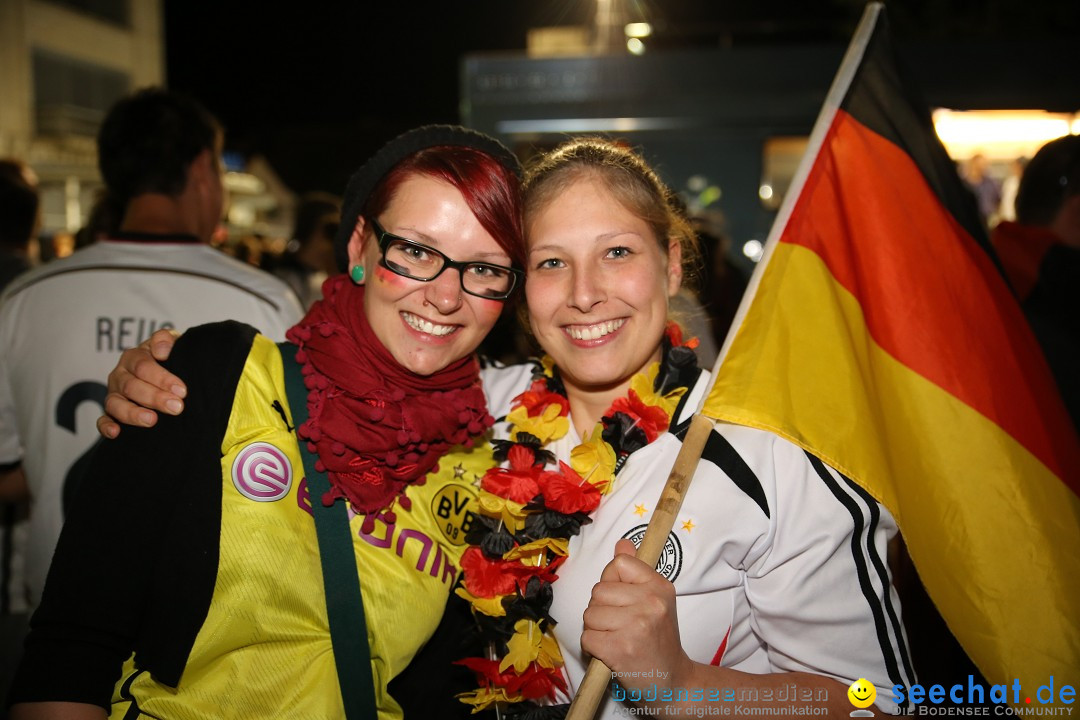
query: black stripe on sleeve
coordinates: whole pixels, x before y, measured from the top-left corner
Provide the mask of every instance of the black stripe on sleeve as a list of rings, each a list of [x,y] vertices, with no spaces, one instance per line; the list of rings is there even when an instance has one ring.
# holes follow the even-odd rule
[[[118,695],[124,700],[129,702],[129,709],[125,714],[123,720],[137,720],[142,715],[136,699],[131,693],[131,686],[138,676],[144,673],[144,670],[135,670],[127,679],[122,682]]]
[[[677,387],[679,386],[688,388],[688,392],[683,394],[671,416],[675,424],[671,431],[675,434],[684,434],[694,416],[693,414],[688,415],[683,421],[675,422],[682,418],[689,398],[692,394],[693,389],[702,373],[701,369],[696,366],[681,369],[675,382]]]
[[[735,485],[757,504],[767,518],[771,516],[767,498],[760,481],[750,467],[726,438],[715,430],[711,432],[701,456],[703,460],[707,460],[715,465],[731,479]],[[682,443],[688,430],[688,424],[674,434]]]
[[[851,550],[860,587],[873,616],[880,649],[891,682],[895,685],[904,685],[892,646],[884,611],[871,582],[866,558],[860,548],[860,541],[865,527],[862,510],[857,502],[843,490],[821,461],[809,453],[805,453],[815,471],[835,498],[849,513],[854,524],[854,529],[851,540]],[[876,522],[876,518],[871,517],[872,523]],[[873,524],[869,529],[873,532]]]
[[[268,295],[245,285],[231,278],[194,270],[131,265],[99,265],[93,266],[63,268],[36,278],[19,286],[11,292],[11,297],[38,283],[66,274],[98,271],[121,272],[132,272],[142,275],[150,273],[191,277],[221,284],[250,295],[279,312],[283,309],[278,302]]]
[[[840,476],[853,492],[860,496],[869,508],[871,515],[871,526],[866,539],[866,545],[867,555],[870,559],[879,578],[882,587],[887,590],[892,584],[884,561],[880,554],[876,552],[873,541],[873,534],[880,520],[880,509],[876,500],[864,489],[849,478],[838,472]],[[908,680],[906,687],[910,687],[915,682],[915,675],[904,636],[899,614],[890,593],[884,591],[883,596],[884,604]]]

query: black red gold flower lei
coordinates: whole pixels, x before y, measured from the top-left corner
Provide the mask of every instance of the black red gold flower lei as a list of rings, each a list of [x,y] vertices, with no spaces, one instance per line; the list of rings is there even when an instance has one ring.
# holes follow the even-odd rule
[[[469,601],[491,655],[458,661],[476,673],[480,688],[457,696],[478,711],[497,705],[507,718],[562,718],[567,705],[551,705],[557,690],[566,691],[562,656],[552,631],[555,622],[549,615],[557,569],[566,558],[569,539],[578,533],[606,494],[627,457],[665,432],[686,388],[682,381],[684,369],[695,366],[694,340],[684,344],[678,326],[672,323],[667,328],[663,361],[632,378],[628,395],[615,401],[585,441],[572,450],[569,464],[557,460],[557,469],[547,470],[557,459],[543,446],[566,435],[569,429],[569,403],[560,378],[550,358],[544,358],[528,390],[515,399],[506,420],[511,424],[510,440],[495,441],[495,460],[506,465],[491,468],[482,477],[477,520],[467,538],[471,546],[462,557],[463,586],[457,593]]]

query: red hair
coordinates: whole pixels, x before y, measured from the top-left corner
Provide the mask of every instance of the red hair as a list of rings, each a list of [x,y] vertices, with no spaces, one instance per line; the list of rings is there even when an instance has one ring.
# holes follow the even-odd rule
[[[514,267],[525,268],[526,252],[521,214],[521,182],[514,173],[489,154],[467,146],[437,146],[418,151],[398,163],[379,181],[366,202],[363,215],[370,218],[379,215],[389,204],[398,188],[410,175],[419,174],[447,182],[459,191],[476,219],[510,257]]]

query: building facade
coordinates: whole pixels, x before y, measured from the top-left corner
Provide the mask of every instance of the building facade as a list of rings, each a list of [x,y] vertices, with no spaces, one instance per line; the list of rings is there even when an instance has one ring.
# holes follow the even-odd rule
[[[162,0],[0,0],[0,157],[16,157],[27,162],[38,176],[42,198],[42,236],[47,238],[58,233],[73,233],[84,224],[100,184],[97,168],[95,137],[108,109],[117,99],[138,87],[163,84],[165,72]]]

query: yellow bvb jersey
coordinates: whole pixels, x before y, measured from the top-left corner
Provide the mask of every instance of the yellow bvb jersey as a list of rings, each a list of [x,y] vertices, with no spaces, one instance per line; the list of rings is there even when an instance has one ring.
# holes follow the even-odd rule
[[[341,718],[344,712],[334,663],[315,528],[302,463],[284,387],[282,362],[277,346],[259,334],[247,358],[221,447],[222,515],[219,562],[212,603],[189,656],[178,689],[162,685],[128,661],[115,691],[111,717],[124,718],[134,700],[142,714],[158,718]],[[393,526],[378,521],[370,536],[361,532],[361,516],[350,517],[363,600],[379,719],[402,718],[400,706],[387,693],[387,683],[402,671],[434,631],[459,572],[459,559],[467,546],[464,538],[475,507],[479,478],[492,463],[490,444],[480,442],[472,451],[459,447],[443,458],[424,484],[407,488],[412,510],[395,509],[397,517]]]

